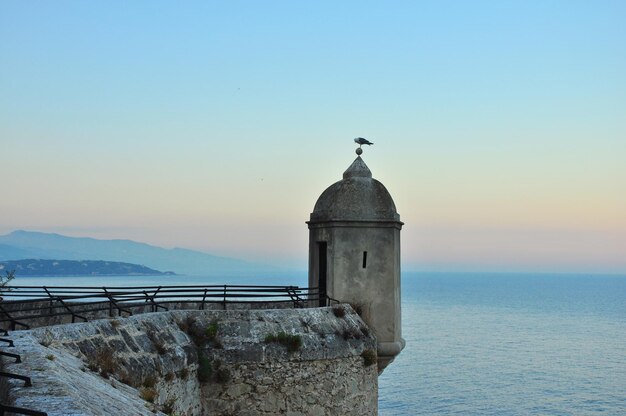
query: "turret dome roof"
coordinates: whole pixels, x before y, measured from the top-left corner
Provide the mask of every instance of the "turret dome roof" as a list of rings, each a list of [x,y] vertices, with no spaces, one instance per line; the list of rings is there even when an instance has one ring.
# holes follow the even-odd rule
[[[310,218],[311,222],[336,221],[399,221],[399,215],[396,210],[392,197],[382,183],[372,178],[372,173],[359,155],[343,174],[343,179],[335,183],[326,189],[318,199]]]

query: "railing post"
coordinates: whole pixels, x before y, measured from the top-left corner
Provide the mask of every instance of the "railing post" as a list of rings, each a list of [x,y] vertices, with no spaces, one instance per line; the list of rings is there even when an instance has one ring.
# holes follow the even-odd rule
[[[207,290],[205,287],[200,309],[203,310],[204,310],[205,306],[205,301],[207,294]]]
[[[26,324],[16,320],[4,309],[0,303],[0,310],[3,314],[7,316],[7,317],[10,321],[10,330],[15,331],[16,329],[16,325],[19,325],[29,330],[30,326]],[[3,330],[5,334],[3,335],[8,335],[8,332],[5,330]]]
[[[158,312],[159,305],[156,303],[155,298],[156,298],[158,294],[161,289],[161,286],[158,286],[157,290],[154,293],[152,297],[154,305],[155,311],[156,312]]]
[[[113,314],[112,309],[114,306],[117,310],[118,314],[118,316],[122,316],[122,312],[125,312],[129,314],[129,316],[132,316],[132,311],[130,310],[126,310],[120,307],[111,293],[107,291],[106,287],[102,288],[105,294],[109,301],[109,316],[113,318]]]
[[[49,416],[46,412],[37,411],[29,409],[1,404],[0,405],[0,416],[4,416],[6,414],[19,414],[31,416]]]
[[[8,347],[14,347],[14,343],[13,340],[4,338],[0,338],[0,342],[6,342],[8,345]]]
[[[50,299],[49,304],[49,315],[52,315],[53,311],[53,298],[51,294],[48,290],[46,286],[43,286],[43,289],[46,293]]]
[[[113,313],[112,311],[113,307],[113,303],[111,298],[106,288],[106,287],[103,286],[102,289],[109,302],[109,317],[113,318]]]
[[[15,354],[2,351],[0,351],[0,355],[3,356],[7,356],[15,359],[15,363],[21,363],[21,357],[19,354]]]
[[[85,322],[89,321],[88,320],[88,319],[82,316],[75,313],[63,300],[61,296],[57,296],[53,297],[52,293],[48,290],[46,286],[43,287],[44,290],[48,295],[51,299],[51,303],[53,298],[57,301],[71,314],[72,318],[71,322],[75,324],[75,321],[76,317],[80,318]],[[52,309],[50,309],[50,311],[49,315],[52,316]]]
[[[1,371],[0,372],[0,377],[4,377],[8,378],[17,379],[24,381],[24,387],[31,387],[32,383],[30,377],[25,376],[7,372]]]
[[[144,294],[146,298],[145,302],[148,303],[150,303],[151,308],[151,312],[154,312],[154,307],[153,302],[149,302],[151,301],[150,297],[147,292],[147,291],[144,290],[143,293]]]
[[[142,291],[146,297],[146,302],[150,302],[151,304],[151,311],[154,312],[158,312],[158,308],[160,307],[164,309],[164,310],[168,310],[168,308],[160,305],[154,301],[155,297],[161,288],[160,285],[151,297],[146,290]]]

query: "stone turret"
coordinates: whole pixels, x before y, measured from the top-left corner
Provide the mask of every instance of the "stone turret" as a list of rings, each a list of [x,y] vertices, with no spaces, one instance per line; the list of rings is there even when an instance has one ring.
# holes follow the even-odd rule
[[[377,339],[379,374],[404,348],[405,342],[401,335],[400,256],[400,231],[403,225],[391,196],[383,184],[376,180],[359,155],[343,174],[343,179],[328,187],[318,199],[307,223],[309,228],[309,287],[318,287],[332,299],[353,305],[373,331]],[[357,154],[361,154],[361,149],[357,149]]]

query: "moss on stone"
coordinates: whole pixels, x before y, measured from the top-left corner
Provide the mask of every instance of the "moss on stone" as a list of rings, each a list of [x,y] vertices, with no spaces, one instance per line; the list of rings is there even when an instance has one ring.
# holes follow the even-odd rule
[[[269,334],[264,338],[265,343],[278,343],[286,347],[289,352],[294,352],[300,349],[302,345],[302,338],[298,335],[294,335],[288,334],[282,331],[275,334]]]

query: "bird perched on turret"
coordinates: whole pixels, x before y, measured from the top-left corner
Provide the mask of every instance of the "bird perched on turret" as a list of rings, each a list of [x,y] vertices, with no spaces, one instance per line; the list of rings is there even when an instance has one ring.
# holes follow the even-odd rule
[[[361,137],[358,137],[354,139],[355,143],[359,144],[360,146],[365,145],[372,145],[373,143],[366,139]]]

